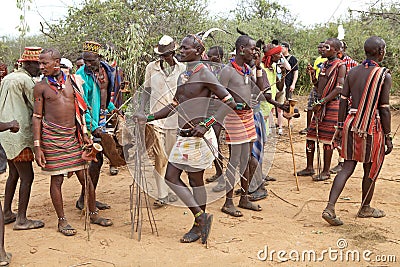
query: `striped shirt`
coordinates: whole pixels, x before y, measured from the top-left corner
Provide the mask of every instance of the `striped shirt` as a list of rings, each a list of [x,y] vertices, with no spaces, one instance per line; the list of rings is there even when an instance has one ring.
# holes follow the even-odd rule
[[[360,64],[354,60],[350,57],[346,55],[347,56],[343,57],[342,61],[345,63],[346,67],[346,74],[348,73],[350,69]]]

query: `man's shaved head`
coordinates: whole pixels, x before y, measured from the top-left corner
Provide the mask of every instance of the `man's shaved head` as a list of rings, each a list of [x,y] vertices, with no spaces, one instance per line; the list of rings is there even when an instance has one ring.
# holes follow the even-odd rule
[[[331,42],[333,47],[334,47],[336,51],[339,51],[342,45],[339,39],[335,38],[329,38],[325,41],[329,41]]]
[[[240,50],[240,46],[246,47],[249,44],[250,40],[254,40],[252,38],[247,35],[242,35],[238,37],[235,43],[235,47],[237,52]]]
[[[42,54],[50,54],[53,60],[54,59],[61,59],[61,55],[59,51],[57,49],[51,48],[46,48],[48,49],[44,49],[41,53]]]
[[[381,38],[377,36],[372,36],[365,41],[364,46],[365,53],[367,57],[377,57],[382,50],[383,52],[386,45],[385,41]]]

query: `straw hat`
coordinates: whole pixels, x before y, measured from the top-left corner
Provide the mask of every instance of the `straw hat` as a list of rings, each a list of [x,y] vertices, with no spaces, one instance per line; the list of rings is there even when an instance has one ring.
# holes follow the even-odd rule
[[[178,49],[178,44],[175,43],[172,37],[168,36],[169,35],[164,35],[159,41],[158,45],[154,48],[154,52],[159,55],[174,51],[177,49]]]

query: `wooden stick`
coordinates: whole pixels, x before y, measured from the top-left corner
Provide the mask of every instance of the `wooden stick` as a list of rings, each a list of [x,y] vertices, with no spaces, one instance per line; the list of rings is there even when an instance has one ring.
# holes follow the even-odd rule
[[[302,211],[307,204],[311,202],[317,202],[326,203],[329,201],[324,200],[310,199],[308,200],[302,205],[300,209],[292,218],[293,219],[297,217]],[[357,204],[360,202],[356,201],[338,201],[335,203],[344,203]]]
[[[299,183],[297,174],[295,161],[294,152],[293,142],[292,138],[292,134],[290,124],[290,117],[288,120],[288,125],[289,137],[291,149],[292,155],[293,166],[295,178],[296,180],[297,191],[300,191],[299,187]]]
[[[270,189],[269,188],[269,192],[270,192],[275,196],[286,203],[287,203],[295,207],[299,207],[297,205],[293,204],[279,196],[274,192]]]
[[[320,170],[321,166],[321,159],[319,143],[319,120],[318,116],[314,111],[314,116],[313,116],[315,120],[316,124],[316,137],[317,155],[317,179],[320,179],[320,174],[321,174]]]
[[[85,213],[85,231],[87,231],[87,240],[90,241],[90,219],[89,200],[89,191],[88,186],[89,182],[88,179],[90,179],[88,175],[87,174],[87,162],[85,162],[84,169],[84,183],[85,187],[84,194],[84,207],[82,211],[83,212]]]

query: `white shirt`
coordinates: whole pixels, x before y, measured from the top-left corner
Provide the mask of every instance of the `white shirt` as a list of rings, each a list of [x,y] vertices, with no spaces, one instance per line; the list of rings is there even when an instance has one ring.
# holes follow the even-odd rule
[[[185,71],[186,67],[185,65],[179,62],[174,58],[175,63],[174,68],[171,73],[171,68],[165,61],[164,68],[171,74],[167,75],[161,68],[160,64],[160,60],[154,61],[149,63],[146,68],[144,87],[151,87],[150,104],[150,113],[153,113],[159,111],[167,105],[173,102],[174,97],[177,89],[177,82],[180,74]],[[152,124],[163,129],[178,129],[178,116],[179,115],[175,114],[164,119],[156,120],[149,123]]]

